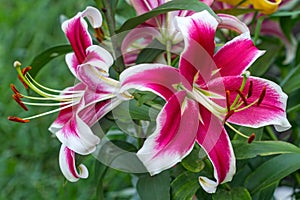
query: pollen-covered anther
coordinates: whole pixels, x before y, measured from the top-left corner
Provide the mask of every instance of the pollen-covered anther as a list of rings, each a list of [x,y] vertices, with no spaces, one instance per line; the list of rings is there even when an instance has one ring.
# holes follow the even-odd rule
[[[247,100],[243,93],[239,90],[236,90],[236,91],[239,95],[245,106],[249,105],[248,104]]]
[[[15,101],[26,111],[28,111],[28,109],[25,105],[21,100],[17,94],[13,94],[12,96]]]
[[[254,82],[250,81],[249,86],[247,97],[248,98],[250,98],[252,96],[253,88],[253,83]]]
[[[226,90],[226,102],[227,110],[229,113],[231,109],[230,108],[230,91],[228,90]]]
[[[32,67],[30,66],[28,66],[22,69],[22,74],[25,75],[28,71],[32,69]]]
[[[14,94],[18,96],[18,98],[23,98],[23,97],[20,93],[16,88],[14,84],[10,84],[10,87],[14,93]]]
[[[102,29],[103,28],[96,28],[94,29],[95,33],[94,34],[97,40],[101,43],[104,39],[104,33]]]
[[[253,142],[256,136],[255,133],[253,133],[249,136],[248,141],[249,144]]]
[[[257,102],[257,106],[259,106],[262,102],[266,94],[266,86],[264,86],[261,93],[259,98]]]
[[[8,120],[21,123],[27,123],[31,121],[27,119],[21,119],[23,118],[13,116],[9,116],[8,119]]]

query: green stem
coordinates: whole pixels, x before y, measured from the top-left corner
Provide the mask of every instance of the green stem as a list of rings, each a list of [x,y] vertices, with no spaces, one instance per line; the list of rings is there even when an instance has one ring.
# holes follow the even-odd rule
[[[171,45],[172,45],[170,40],[167,40],[166,43],[166,47],[167,59],[167,63],[170,67],[172,63],[171,62]]]
[[[110,2],[110,0],[104,0],[102,1],[104,9],[102,9],[103,12],[105,16],[111,39],[112,45],[113,55],[115,59],[115,63],[114,68],[116,72],[121,73],[125,68],[124,62],[121,50],[119,43],[118,38],[115,31],[116,29],[116,24],[114,16],[115,16],[115,8],[112,8],[112,6]]]
[[[277,141],[278,139],[276,135],[274,133],[271,127],[269,126],[267,126],[266,128],[266,132],[267,131],[269,135],[272,140]]]

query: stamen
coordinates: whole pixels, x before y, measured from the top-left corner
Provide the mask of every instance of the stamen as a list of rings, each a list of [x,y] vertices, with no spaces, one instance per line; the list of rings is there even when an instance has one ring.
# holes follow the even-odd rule
[[[253,142],[256,136],[255,133],[252,133],[248,139],[248,142],[249,144]]]
[[[25,89],[28,89],[30,87],[28,85],[20,75],[18,75],[18,78],[23,85],[24,85]]]
[[[254,82],[250,81],[248,92],[247,98],[250,98],[252,96],[253,88],[253,83]]]
[[[266,86],[264,86],[259,98],[258,103],[257,101],[257,106],[259,106],[262,102],[266,94]]]
[[[23,76],[25,76],[28,71],[32,69],[32,67],[30,66],[28,66],[24,68],[23,67],[22,72]]]
[[[228,90],[226,90],[226,102],[227,110],[229,113],[231,109],[230,108],[230,91]]]
[[[94,29],[95,33],[96,34],[94,34],[97,40],[98,40],[101,44],[104,39],[104,33],[102,29],[103,28],[96,28]]]
[[[226,125],[236,133],[241,136],[248,139],[248,144],[250,139],[251,143],[255,137],[255,136],[254,132],[250,137],[242,133],[236,129],[230,124],[227,122],[225,122]],[[253,135],[254,133],[254,137]]]
[[[23,97],[20,93],[16,88],[14,84],[10,84],[10,86],[12,90],[14,93],[15,94],[19,97],[17,98],[23,98]]]
[[[8,119],[8,120],[21,123],[27,123],[31,120],[25,119],[24,119],[17,117],[13,116],[9,116]]]
[[[17,94],[13,94],[12,96],[15,101],[26,111],[28,111],[28,109],[25,105],[21,100]]]
[[[234,110],[230,110],[226,115],[223,121],[224,124],[235,112]]]
[[[240,90],[236,90],[237,94],[238,93],[242,100],[245,106],[249,105],[248,104],[246,99],[244,95]]]

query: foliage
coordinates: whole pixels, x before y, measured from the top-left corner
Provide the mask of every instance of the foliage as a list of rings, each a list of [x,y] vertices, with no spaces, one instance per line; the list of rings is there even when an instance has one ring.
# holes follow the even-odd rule
[[[232,182],[221,185],[215,194],[211,195],[204,192],[197,180],[199,175],[212,176],[212,167],[200,146],[195,146],[193,150],[183,161],[172,168],[155,176],[150,176],[146,174],[131,174],[107,167],[90,156],[84,158],[84,164],[88,166],[90,175],[88,179],[73,183],[67,182],[61,174],[58,165],[59,140],[50,135],[47,129],[56,116],[41,118],[28,124],[13,124],[6,121],[6,116],[21,112],[21,108],[16,108],[16,103],[10,100],[12,92],[8,90],[10,82],[16,82],[16,74],[12,66],[13,61],[17,59],[27,64],[32,64],[37,80],[41,80],[51,87],[61,89],[73,84],[75,80],[71,78],[62,56],[70,50],[62,31],[59,27],[61,22],[60,15],[72,16],[88,5],[100,6],[102,1],[92,1],[76,2],[68,0],[64,1],[31,1],[5,2],[0,5],[0,24],[1,28],[0,37],[0,72],[3,76],[0,81],[0,87],[2,94],[0,105],[1,118],[0,125],[1,138],[0,199],[136,199],[248,199],[271,199],[275,189],[281,186],[289,186],[296,189],[300,188],[299,168],[300,150],[299,96],[300,88],[299,74],[300,66],[300,47],[298,47],[295,59],[288,64],[284,64],[285,52],[283,44],[276,38],[259,35],[259,24],[250,24],[256,28],[257,33],[253,32],[253,37],[260,49],[267,49],[267,54],[256,61],[250,70],[252,74],[270,79],[278,83],[289,96],[287,114],[293,128],[283,133],[278,133],[271,127],[260,129],[241,128],[243,133],[254,132],[258,135],[251,145],[229,130],[237,160],[237,172]],[[136,17],[132,16],[135,12],[123,1],[110,1],[111,5],[117,4],[115,11],[117,31],[128,30],[152,17],[173,10],[186,9],[190,6],[174,0],[170,7],[166,5],[142,16]],[[147,134],[153,130],[153,119],[147,114],[151,112],[153,116],[157,116],[159,108],[153,105],[161,105],[162,100],[153,94],[140,92],[136,94],[139,100],[130,102],[130,115],[133,120],[142,120],[150,123]],[[118,128],[110,113],[103,119],[108,127],[103,128],[110,140],[123,150],[134,152],[141,147],[143,141],[130,136],[124,136],[123,131]],[[295,6],[289,10],[276,13],[270,16],[273,20],[278,21],[286,34],[293,33],[296,37],[296,44],[300,41],[299,24],[300,18]],[[162,52],[149,46],[138,55],[138,62],[152,61]],[[117,78],[119,68],[112,71]],[[35,108],[33,112],[40,112],[44,109]],[[197,11],[203,8],[197,6],[192,9]],[[106,24],[104,32],[108,34],[108,25]],[[124,13],[124,8],[132,10]],[[251,12],[251,10],[242,11],[238,12]],[[136,130],[137,134],[144,131]],[[122,114],[122,107],[118,111]]]

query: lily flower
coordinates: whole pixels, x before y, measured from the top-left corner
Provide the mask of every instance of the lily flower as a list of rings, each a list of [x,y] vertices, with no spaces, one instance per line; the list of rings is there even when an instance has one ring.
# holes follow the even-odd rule
[[[127,34],[122,43],[122,50],[124,58],[126,64],[134,64],[136,60],[137,56],[141,49],[147,47],[155,38],[162,44],[166,46],[166,50],[176,52],[177,49],[175,45],[182,41],[182,38],[174,26],[173,19],[177,16],[189,16],[195,12],[188,10],[181,10],[179,11],[174,11],[166,13],[150,19],[145,22],[136,28],[132,30]],[[133,6],[137,13],[137,15],[141,15],[150,11],[170,1],[171,0],[156,0],[152,1],[146,0],[131,0],[130,3]],[[214,0],[199,0],[208,5],[212,4]]]
[[[124,99],[131,99],[130,95],[119,94],[119,82],[108,77],[108,72],[109,68],[113,63],[113,59],[109,52],[101,47],[92,44],[92,39],[88,31],[87,24],[83,17],[88,18],[93,28],[99,28],[102,24],[102,20],[100,12],[96,9],[92,7],[87,7],[83,12],[79,12],[76,16],[66,21],[62,24],[62,28],[66,35],[75,53],[70,53],[66,55],[66,62],[71,72],[79,82],[75,86],[67,88],[63,90],[55,90],[44,86],[35,81],[29,73],[30,67],[22,69],[19,62],[14,63],[20,79],[26,87],[31,89],[41,97],[34,97],[22,94],[12,84],[11,87],[15,94],[13,96],[19,105],[27,111],[26,105],[43,106],[59,106],[59,108],[29,117],[22,118],[11,116],[8,120],[26,123],[35,118],[47,115],[55,112],[59,112],[58,117],[49,128],[50,132],[56,135],[58,139],[62,142],[59,161],[61,170],[65,176],[70,181],[75,181],[81,178],[87,177],[87,170],[82,164],[78,174],[76,170],[75,159],[75,153],[83,155],[87,155],[93,152],[100,140],[92,131],[91,128],[98,120],[115,107]],[[20,99],[30,99],[38,102],[28,102]],[[47,103],[50,101],[57,101],[54,103]]]
[[[216,50],[215,35],[219,22],[205,10],[187,17],[176,17],[176,24],[184,38],[185,46],[180,58],[179,69],[164,64],[147,64],[137,65],[127,69],[121,74],[122,90],[133,88],[151,91],[165,99],[166,103],[156,119],[157,126],[153,134],[147,138],[142,148],[136,153],[151,175],[157,174],[181,161],[192,149],[196,141],[204,149],[214,168],[214,180],[201,176],[199,178],[199,183],[206,192],[214,193],[219,184],[230,181],[235,173],[235,158],[229,137],[224,126],[247,138],[249,143],[254,139],[254,135],[247,136],[235,129],[230,123],[251,127],[260,127],[268,125],[275,125],[275,129],[279,131],[287,130],[290,126],[285,113],[287,96],[276,83],[260,78],[250,76],[246,71],[255,60],[264,53],[256,48],[252,42],[248,31],[242,33]]]

